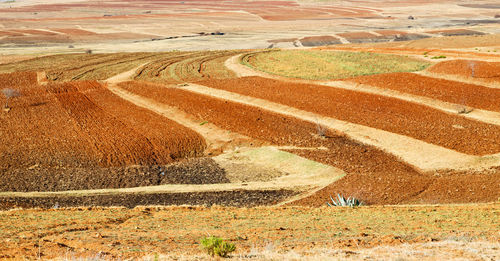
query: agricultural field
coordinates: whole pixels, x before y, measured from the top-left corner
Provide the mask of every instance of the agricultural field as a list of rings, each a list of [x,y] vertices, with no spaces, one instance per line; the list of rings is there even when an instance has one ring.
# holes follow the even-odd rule
[[[258,70],[272,74],[288,77],[315,80],[339,79],[357,76],[375,74],[394,72],[410,72],[423,70],[431,64],[425,61],[395,55],[377,54],[366,52],[335,52],[313,51],[281,50],[283,51],[273,51],[262,53],[245,55],[242,59],[243,63]]]
[[[27,0],[0,3],[0,259],[77,259],[204,260],[209,252],[238,260],[406,259],[439,260],[447,259],[498,260],[500,245],[500,41],[496,4],[481,0],[469,5],[459,1],[399,1],[388,4],[377,1],[222,1],[53,1],[49,3]],[[207,246],[221,241],[227,253]]]

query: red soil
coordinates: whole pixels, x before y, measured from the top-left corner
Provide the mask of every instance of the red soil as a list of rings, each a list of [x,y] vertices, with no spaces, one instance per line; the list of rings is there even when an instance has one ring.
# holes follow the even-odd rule
[[[332,36],[314,36],[310,37],[305,37],[299,40],[305,46],[316,46],[320,45],[337,44],[341,44],[341,42],[339,39]]]
[[[443,74],[457,75],[474,79],[490,82],[496,82],[500,83],[500,62],[488,62],[468,60],[452,60],[450,61],[444,61],[437,64],[427,69],[427,71],[434,73]]]
[[[278,43],[289,42],[293,42],[299,39],[297,38],[283,38],[281,39],[277,39],[269,40],[266,42],[273,43]]]
[[[477,31],[476,31],[464,29],[450,29],[446,30],[438,30],[428,31],[425,33],[437,34],[441,34],[446,36],[450,36],[469,35],[480,35],[485,34]]]
[[[38,35],[46,35],[44,36],[58,35],[55,33],[46,31],[38,30],[10,30],[13,31],[25,34]]]
[[[385,204],[398,202],[420,192],[427,184],[425,177],[413,168],[399,161],[396,157],[370,146],[358,143],[340,135],[331,132],[327,133],[328,138],[320,138],[317,134],[317,125],[294,118],[277,114],[253,107],[185,91],[180,88],[170,88],[153,84],[128,82],[120,84],[121,87],[137,94],[180,109],[199,118],[200,122],[207,121],[227,130],[232,131],[277,145],[289,145],[307,147],[317,147],[322,146],[327,147],[327,151],[288,150],[291,152],[307,158],[337,167],[349,173],[362,175],[366,177],[411,177],[406,179],[399,178],[400,182],[381,187],[375,187],[360,196],[368,202]],[[349,184],[350,194],[357,192],[360,187],[355,183],[350,184],[351,174],[344,179]],[[384,196],[388,190],[393,191],[390,196]]]
[[[85,36],[96,35],[97,33],[80,29],[62,28],[64,29],[49,29],[52,31],[60,32],[68,35],[75,36]]]
[[[399,100],[399,99],[317,85],[292,83],[258,77],[246,77],[238,79],[210,80],[200,82],[200,84],[249,96],[263,99],[295,107],[299,109],[342,120],[372,127],[408,136],[434,144],[465,153],[475,155],[491,154],[500,152],[500,127],[466,119],[462,117],[448,114],[425,106]],[[455,128],[458,124],[464,128]]]
[[[389,89],[431,98],[444,101],[475,108],[500,112],[500,89],[495,89],[482,86],[447,80],[428,77],[410,73],[392,73],[388,74],[382,74],[367,76],[362,76],[345,80],[348,81],[375,86],[385,89]]]
[[[375,32],[385,36],[390,36],[401,35],[405,35],[409,33],[403,31],[389,30],[378,30],[376,31]]]
[[[7,31],[0,31],[0,36],[22,36],[25,34],[15,32]]]
[[[326,204],[330,196],[335,196],[338,194],[355,197],[362,200],[368,204],[385,202],[381,204],[410,204],[414,203],[421,204],[487,202],[496,202],[500,196],[500,170],[494,173],[488,174],[473,174],[469,173],[459,174],[454,174],[446,176],[426,175],[415,176],[405,173],[399,173],[398,175],[377,173],[373,173],[373,175],[355,174],[348,175],[336,182],[324,188],[313,195],[292,203],[293,205],[314,206],[321,206]],[[396,193],[399,197],[392,197]]]
[[[1,168],[26,167],[37,165],[44,167],[121,166],[135,164],[165,164],[180,158],[202,153],[205,145],[201,137],[192,131],[144,109],[139,108],[120,99],[96,82],[73,82],[60,84],[50,84],[46,86],[32,85],[16,85],[23,96],[11,100],[10,104],[12,108],[9,112],[0,114],[3,124],[1,124],[0,150],[4,153],[0,155]],[[1,83],[14,83],[19,73],[10,75],[11,79]],[[3,74],[0,79],[10,77]],[[6,98],[2,97],[0,102],[4,102]],[[34,80],[31,74],[29,82]]]
[[[373,34],[366,32],[354,32],[350,33],[339,33],[335,35],[337,35],[347,39],[364,39],[377,38],[377,36]]]
[[[200,122],[208,121],[222,128],[278,145],[309,146],[324,146],[328,150],[288,150],[292,153],[342,169],[348,173],[345,177],[312,196],[293,204],[316,206],[324,205],[329,196],[338,193],[354,196],[363,199],[366,203],[389,204],[416,201],[416,197],[436,180],[432,174],[421,173],[391,155],[373,147],[358,143],[335,133],[327,133],[328,138],[320,138],[316,135],[317,127],[313,124],[290,117],[273,113],[253,107],[185,91],[180,88],[170,88],[160,85],[132,82],[127,82],[119,86],[140,95],[180,109],[199,118]],[[485,179],[480,175],[472,177],[474,182],[485,188],[480,194],[476,189],[471,190],[459,189],[463,196],[462,198],[449,198],[445,200],[457,202],[468,201],[472,202],[483,201],[491,201],[493,196],[498,195],[497,181],[493,182],[490,178]],[[437,191],[433,192],[443,198],[447,197],[447,191]],[[453,187],[455,181],[451,180],[446,186]],[[475,192],[478,196],[467,196]],[[423,200],[431,202],[431,199],[426,198]]]

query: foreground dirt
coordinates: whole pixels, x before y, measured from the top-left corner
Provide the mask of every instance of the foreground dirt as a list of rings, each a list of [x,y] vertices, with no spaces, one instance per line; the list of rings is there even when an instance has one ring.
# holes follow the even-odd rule
[[[207,235],[216,235],[236,244],[235,257],[251,257],[266,251],[285,253],[292,251],[304,255],[310,255],[319,249],[351,251],[350,256],[355,255],[367,248],[388,246],[407,247],[406,243],[417,243],[451,241],[460,244],[472,241],[499,243],[500,208],[498,204],[431,206],[391,206],[348,208],[261,207],[255,208],[153,207],[129,209],[117,208],[93,208],[34,210],[15,210],[0,212],[1,258],[55,258],[59,257],[114,258],[133,258],[166,254],[173,258],[196,256],[206,258],[199,248],[199,239]],[[467,257],[468,253],[462,253],[463,257]]]

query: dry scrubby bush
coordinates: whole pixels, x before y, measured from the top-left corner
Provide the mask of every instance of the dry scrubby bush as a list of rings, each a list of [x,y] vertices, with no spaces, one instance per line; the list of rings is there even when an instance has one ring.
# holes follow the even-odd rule
[[[234,244],[228,243],[226,242],[221,238],[213,236],[209,236],[201,239],[201,243],[202,249],[206,251],[209,255],[213,257],[216,255],[222,257],[228,257],[228,254],[234,251],[235,251],[236,248]]]
[[[7,88],[2,89],[2,91],[3,95],[7,98],[6,99],[4,106],[5,109],[9,109],[9,107],[8,103],[10,98],[12,98],[20,96],[20,95],[19,91],[13,89]]]

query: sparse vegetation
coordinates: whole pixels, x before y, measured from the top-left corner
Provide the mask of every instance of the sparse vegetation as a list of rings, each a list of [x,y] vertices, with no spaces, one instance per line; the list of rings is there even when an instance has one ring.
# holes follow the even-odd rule
[[[353,197],[348,197],[347,199],[343,196],[339,194],[337,194],[337,200],[333,199],[334,198],[330,196],[330,198],[331,202],[327,202],[327,205],[330,207],[344,206],[353,207],[362,206],[363,204],[361,201]]]
[[[10,110],[9,104],[9,100],[12,98],[20,96],[20,92],[16,90],[9,88],[5,88],[1,90],[6,99],[4,106],[4,109],[8,110],[9,108]]]
[[[250,67],[269,73],[287,77],[317,80],[340,79],[366,75],[395,72],[410,72],[422,70],[428,67],[430,64],[422,60],[396,55],[380,54],[365,52],[343,52],[331,51],[309,50],[282,50],[280,51],[271,51],[248,54],[242,58],[242,63]]]
[[[214,236],[210,236],[208,237],[202,238],[200,244],[201,242],[202,249],[206,251],[209,255],[213,257],[216,256],[224,257],[228,257],[228,254],[235,251],[236,248],[234,244],[226,242],[221,238]]]
[[[448,58],[444,55],[439,55],[441,56],[436,56],[430,58],[432,59],[443,59]]]

